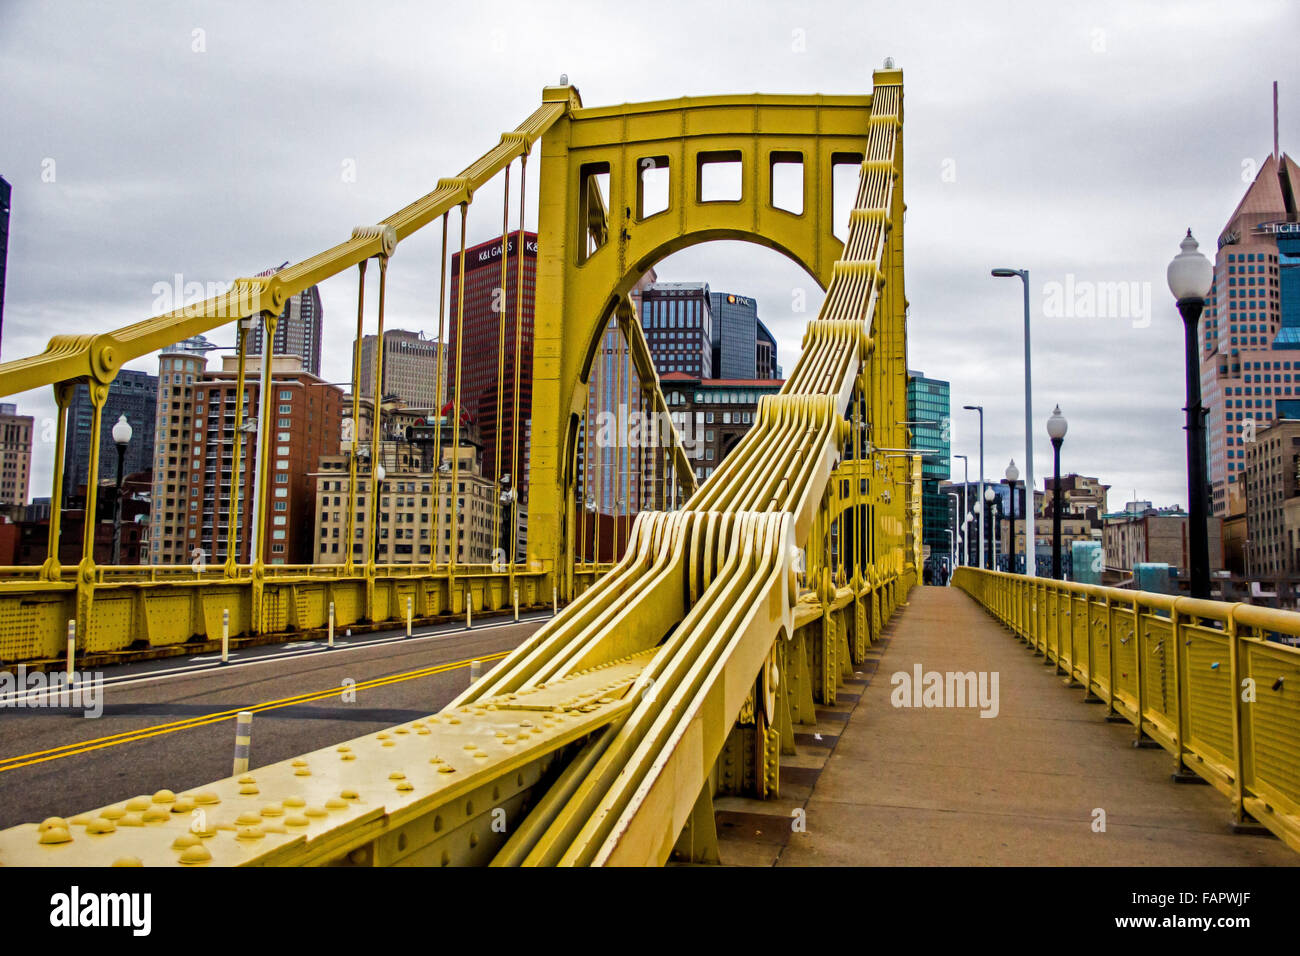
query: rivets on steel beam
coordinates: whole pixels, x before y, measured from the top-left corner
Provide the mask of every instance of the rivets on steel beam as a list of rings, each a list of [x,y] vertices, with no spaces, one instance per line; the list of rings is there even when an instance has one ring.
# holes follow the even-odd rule
[[[176,850],[183,850],[189,847],[201,845],[201,841],[199,837],[191,833],[187,833],[176,836],[172,844],[172,848]]]
[[[152,803],[148,796],[137,796],[127,801],[124,808],[128,811],[135,811],[142,812],[149,809]]]
[[[383,741],[389,739],[389,734],[382,732],[377,734],[375,739],[379,741]]]
[[[106,834],[114,832],[117,828],[114,822],[101,816],[91,821],[86,827],[87,834]]]
[[[210,791],[202,791],[194,795],[194,800],[197,805],[215,805],[220,803],[220,799],[217,794]]]
[[[251,783],[241,784],[239,791],[239,795],[257,795],[260,791],[256,784]]]
[[[155,823],[164,822],[171,818],[168,810],[161,807],[153,807],[145,812],[142,816],[144,823]]]
[[[404,735],[409,734],[409,730],[404,727],[397,727],[394,732],[399,735]]]
[[[394,771],[389,774],[389,780],[393,780],[393,781],[405,779],[406,775],[400,771]]]
[[[176,796],[173,791],[166,789],[162,789],[153,794],[152,798],[152,802],[158,804],[169,804],[175,802]]]
[[[301,808],[305,806],[305,801],[303,798],[295,796],[291,796],[286,798],[282,801],[282,805],[287,808]]]
[[[288,816],[285,821],[286,825],[290,827],[304,827],[309,826],[310,822],[306,816],[298,815],[291,816]]]
[[[179,858],[179,862],[186,865],[195,865],[210,862],[212,858],[211,852],[204,846],[200,844],[189,847],[183,850]]]
[[[448,764],[442,763],[444,764],[439,764],[437,768],[439,773],[452,773],[456,772],[454,767]]]
[[[359,794],[354,789],[346,789],[340,792],[340,797],[346,800],[354,801],[359,800]]]
[[[238,778],[237,782],[241,784],[251,784],[256,782],[254,777],[249,774],[244,774]]]
[[[138,857],[130,856],[125,856],[117,859],[110,865],[113,867],[142,867],[143,863]]]
[[[177,814],[183,814],[192,812],[195,807],[195,803],[191,798],[181,797],[174,802],[171,807],[171,812]]]
[[[347,802],[339,798],[335,797],[336,798],[330,798],[325,802],[325,807],[330,810],[344,809],[348,806]]]
[[[325,808],[318,806],[309,806],[304,810],[304,814],[310,818],[319,818],[328,816],[328,812]]]
[[[66,826],[52,826],[41,831],[39,835],[39,844],[48,845],[61,844],[71,842],[72,838]]]
[[[104,818],[110,820],[116,820],[125,815],[125,810],[118,807],[109,807],[101,811],[99,815]]]
[[[235,821],[237,826],[247,826],[260,824],[261,820],[260,814],[254,811],[246,811],[238,815]]]
[[[413,785],[408,781],[404,780],[396,783],[396,790],[400,792],[406,792],[414,789]]]
[[[128,827],[140,827],[144,826],[144,822],[142,814],[138,812],[131,812],[126,814],[117,822],[119,826]]]
[[[237,832],[236,838],[240,840],[250,841],[264,838],[265,834],[260,826],[252,825],[240,827]]]
[[[282,807],[276,804],[266,804],[261,811],[261,816],[266,817],[277,817],[285,815]]]

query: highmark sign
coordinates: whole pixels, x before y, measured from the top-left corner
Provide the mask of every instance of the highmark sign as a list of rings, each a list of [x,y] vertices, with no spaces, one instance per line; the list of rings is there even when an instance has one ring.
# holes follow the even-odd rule
[[[1300,237],[1300,222],[1280,221],[1260,223],[1255,228],[1255,232],[1259,234]]]

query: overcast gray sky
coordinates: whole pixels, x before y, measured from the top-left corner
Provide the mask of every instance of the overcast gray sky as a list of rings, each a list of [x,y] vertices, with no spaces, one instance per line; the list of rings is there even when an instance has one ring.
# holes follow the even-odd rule
[[[1071,422],[1062,465],[1112,484],[1112,508],[1136,494],[1162,505],[1186,502],[1181,329],[1163,275],[1189,225],[1208,252],[1244,189],[1243,177],[1271,151],[1271,80],[1281,81],[1282,149],[1300,150],[1300,78],[1294,66],[1300,16],[1294,3],[803,2],[499,3],[51,3],[5,0],[0,6],[0,173],[14,184],[3,346],[5,360],[41,351],[52,334],[113,328],[150,315],[158,283],[225,281],[314,254],[430,190],[438,178],[455,174],[536,108],[542,87],[566,72],[588,105],[732,92],[863,93],[887,55],[903,68],[909,366],[952,382],[954,451],[977,458],[977,420],[962,404],[986,406],[986,474],[1000,476],[1010,457],[1025,464],[1020,285],[988,277],[992,265],[1032,270],[1035,451],[1039,486],[1052,461],[1043,423],[1057,401]],[[697,247],[662,263],[659,276],[755,296],[791,370],[805,317],[791,315],[792,289],[816,289],[798,267],[760,247],[724,242]],[[437,241],[432,229],[403,243],[391,267],[388,326],[436,330]],[[352,277],[323,284],[327,380],[347,378],[355,305]],[[1124,316],[1088,316],[1053,308],[1052,290],[1123,282],[1139,294]],[[500,233],[500,207],[486,191],[470,215],[471,241]],[[47,495],[54,448],[37,440],[31,493]],[[46,419],[54,407],[47,391],[16,396],[23,411]],[[156,359],[130,365],[157,372]]]

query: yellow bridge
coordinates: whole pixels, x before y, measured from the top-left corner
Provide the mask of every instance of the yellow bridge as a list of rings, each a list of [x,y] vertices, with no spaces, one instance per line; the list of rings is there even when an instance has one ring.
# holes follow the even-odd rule
[[[75,384],[88,384],[97,435],[108,388],[122,364],[220,326],[236,328],[242,389],[250,315],[271,333],[288,297],[357,266],[357,341],[365,328],[367,264],[377,260],[376,328],[383,333],[387,271],[403,240],[423,227],[441,228],[445,284],[449,235],[463,250],[474,193],[504,175],[503,239],[509,235],[511,169],[523,174],[538,141],[541,162],[526,559],[485,566],[443,561],[383,565],[370,558],[327,567],[238,562],[233,529],[246,504],[232,492],[226,561],[209,569],[100,567],[94,561],[94,521],[86,522],[80,565],[59,566],[59,508],[51,510],[49,561],[41,568],[5,568],[0,586],[0,660],[57,659],[71,625],[82,654],[175,644],[220,634],[224,611],[232,634],[273,636],[326,627],[330,607],[339,626],[502,610],[513,603],[564,608],[440,713],[178,794],[168,791],[0,832],[0,861],[52,865],[606,865],[718,860],[713,801],[718,794],[777,797],[781,759],[797,753],[796,727],[813,724],[915,586],[920,559],[920,457],[907,449],[901,71],[883,69],[867,96],[719,96],[600,108],[584,107],[572,86],[546,87],[539,109],[480,159],[409,206],[320,254],[267,277],[239,280],[227,294],[111,332],[54,338],[44,353],[0,366],[0,395],[52,386],[59,409],[52,501],[59,502],[67,412]],[[1298,654],[1236,631],[1237,624],[1296,632],[1295,626],[1216,607],[1122,605],[1132,599],[1040,582],[1032,586],[966,570],[961,585],[1227,795],[1238,813],[1252,815],[1297,848]],[[827,294],[781,393],[761,398],[753,429],[702,484],[678,438],[651,453],[620,440],[617,479],[649,488],[611,563],[587,547],[590,469],[583,466],[602,344],[612,329],[643,408],[668,412],[631,295],[638,279],[665,255],[711,239],[739,239],[772,247],[807,269]],[[1262,663],[1291,676],[1284,695],[1233,722],[1238,675],[1267,680]],[[848,163],[860,171],[845,242],[832,232],[833,170]],[[701,187],[707,165],[740,163],[740,199],[712,202]],[[255,524],[265,528],[271,403],[261,402]],[[775,166],[801,166],[803,205],[794,212],[775,203]],[[348,544],[353,540],[361,444],[354,432],[350,445]],[[440,340],[464,321],[463,253],[459,301],[440,300]],[[1133,679],[1111,678],[1134,649],[1105,642],[1125,629],[1140,638]],[[668,176],[667,208],[646,207],[647,172]],[[1225,659],[1211,678],[1182,666],[1208,653]],[[517,330],[522,308],[517,301],[500,312]],[[353,360],[354,423],[362,358]],[[370,460],[378,461],[379,428],[373,429]],[[458,362],[451,403],[461,407]],[[92,480],[84,513],[96,513]],[[87,474],[98,474],[96,441]]]

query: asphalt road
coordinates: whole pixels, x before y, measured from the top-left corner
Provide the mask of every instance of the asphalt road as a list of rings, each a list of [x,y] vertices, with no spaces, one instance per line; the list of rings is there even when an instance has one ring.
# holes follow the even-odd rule
[[[316,641],[251,648],[235,653],[224,667],[216,655],[145,662],[104,669],[99,701],[68,701],[82,706],[57,707],[45,692],[10,692],[0,684],[0,829],[57,815],[67,816],[164,788],[182,792],[231,774],[236,712],[253,709],[252,769],[427,715],[443,706],[468,685],[471,660],[482,659],[484,672],[549,618],[549,614],[524,615],[520,622],[484,620],[468,631],[457,623],[417,629],[408,640],[400,630],[340,638],[333,650]],[[346,701],[341,692],[345,680],[355,681],[354,700]],[[88,702],[103,713],[92,720],[84,715]]]

